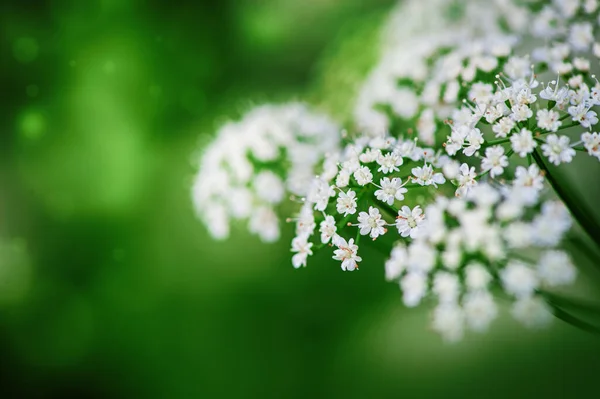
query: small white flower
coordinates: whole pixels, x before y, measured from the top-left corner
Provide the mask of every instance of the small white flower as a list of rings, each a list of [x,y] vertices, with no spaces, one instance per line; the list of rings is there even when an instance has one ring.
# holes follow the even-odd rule
[[[390,258],[386,261],[385,266],[385,274],[386,280],[390,281],[399,278],[406,269],[408,258],[407,249],[402,245],[396,245],[391,252]]]
[[[527,297],[531,295],[538,286],[539,282],[537,277],[535,271],[520,261],[510,260],[504,269],[500,271],[500,276],[503,285],[506,291],[518,298]]]
[[[590,23],[584,22],[586,23],[575,23],[571,25],[569,35],[569,42],[575,50],[583,51],[588,50],[594,39],[593,27]]]
[[[537,144],[533,138],[532,133],[529,129],[522,128],[520,132],[513,134],[510,138],[512,148],[520,157],[524,157],[528,154],[533,152]]]
[[[320,223],[319,227],[319,231],[321,234],[321,243],[326,244],[336,235],[337,229],[333,216],[327,215],[324,220]]]
[[[541,148],[543,152],[543,155],[549,158],[549,161],[555,165],[559,165],[562,163],[570,163],[575,155],[575,150],[571,148],[569,144],[570,140],[567,136],[558,136],[554,134],[551,134],[547,136],[545,144],[542,144]]]
[[[351,174],[349,170],[345,168],[342,168],[337,175],[335,185],[340,188],[342,188],[348,186]]]
[[[475,179],[477,175],[475,171],[475,167],[469,167],[469,164],[463,163],[459,169],[460,173],[457,179],[458,187],[456,191],[456,197],[463,197],[467,196],[471,188],[477,184],[477,182]]]
[[[393,153],[388,153],[384,155],[379,156],[376,161],[380,166],[378,171],[386,174],[389,173],[399,171],[398,167],[403,164],[403,159],[400,155],[395,152],[391,152]]]
[[[532,244],[532,240],[533,230],[531,225],[527,223],[520,221],[515,221],[506,226],[503,232],[503,236],[509,248],[515,249],[522,248],[527,248]]]
[[[373,175],[368,167],[364,166],[362,166],[356,170],[353,175],[355,179],[360,186],[363,186],[372,182],[373,178]]]
[[[279,238],[280,234],[277,215],[275,213],[272,208],[263,206],[255,210],[250,218],[249,227],[250,232],[257,234],[264,242],[276,242]]]
[[[400,281],[400,287],[402,291],[404,304],[408,307],[414,307],[418,305],[426,293],[427,289],[427,280],[426,275],[418,272],[408,272]]]
[[[408,206],[404,205],[398,212],[398,215],[396,219],[396,226],[400,235],[403,237],[408,237],[415,238],[419,232],[419,228],[422,224],[424,220],[424,215],[422,214],[422,210],[420,206],[416,206],[411,210]]]
[[[562,123],[559,119],[560,117],[559,113],[553,110],[541,109],[537,111],[536,117],[537,121],[537,126],[541,128],[549,131],[556,132]]]
[[[486,330],[491,322],[497,317],[498,311],[497,306],[489,292],[485,291],[478,291],[476,292],[468,293],[463,300],[463,307],[467,323],[471,329],[478,332],[482,332]]]
[[[480,148],[484,141],[483,136],[481,132],[478,128],[472,128],[468,134],[465,139],[465,142],[469,145],[463,149],[463,153],[468,156],[472,156]]]
[[[503,117],[496,123],[491,127],[497,138],[505,138],[512,130],[516,125],[515,121],[514,121],[509,117]]]
[[[527,168],[520,166],[517,167],[515,173],[515,178],[513,182],[514,186],[530,187],[538,191],[543,188],[544,177],[540,174],[540,169],[536,164],[532,164]]]
[[[348,190],[345,194],[342,190],[338,195],[336,208],[338,213],[342,214],[345,216],[355,213],[357,204],[356,201],[356,194],[353,190]]]
[[[386,230],[385,228],[386,222],[382,218],[378,208],[370,206],[369,208],[369,212],[360,212],[358,218],[360,233],[362,235],[370,234],[371,238],[375,239],[379,236],[384,234]]]
[[[564,251],[551,250],[543,253],[540,258],[537,267],[538,273],[543,283],[550,287],[569,284],[573,283],[576,277],[576,269],[573,265],[569,256]]]
[[[284,194],[284,186],[282,180],[272,172],[268,171],[262,171],[255,177],[254,186],[258,197],[270,204],[275,204],[282,201]]]
[[[454,160],[450,160],[444,164],[442,168],[442,171],[446,178],[451,179],[455,179],[457,178],[460,171],[460,163]]]
[[[533,113],[533,111],[525,104],[515,104],[511,109],[512,112],[511,117],[515,122],[518,122],[525,121],[532,117]]]
[[[432,292],[438,296],[440,302],[448,303],[449,302],[456,302],[458,298],[460,292],[460,288],[458,276],[455,274],[444,271],[440,271],[435,274],[433,279]]]
[[[392,206],[395,200],[404,200],[404,195],[408,190],[402,186],[402,180],[399,178],[394,178],[390,179],[385,177],[380,180],[381,189],[375,191],[375,195],[378,200],[386,203]]]
[[[416,167],[412,169],[412,174],[416,177],[415,182],[423,186],[432,185],[437,188],[437,184],[442,184],[446,181],[442,173],[434,173],[431,165],[426,164],[422,167]]]
[[[589,110],[585,103],[581,103],[570,107],[569,106],[568,111],[571,116],[573,121],[580,123],[582,127],[586,128],[590,128],[598,123],[598,118],[596,112]]]
[[[302,266],[306,267],[307,257],[313,254],[312,249],[313,243],[307,241],[307,236],[297,236],[292,241],[292,246],[291,251],[297,253],[292,256],[292,263],[294,268],[298,268]]]
[[[588,152],[589,155],[597,157],[600,161],[600,134],[595,132],[591,133],[586,132],[581,135],[581,140],[583,141],[584,147]]]
[[[472,291],[486,290],[489,284],[493,280],[491,275],[484,266],[479,263],[471,263],[465,267],[465,283],[468,289]]]
[[[381,155],[381,151],[378,149],[369,148],[363,153],[359,156],[360,163],[361,162],[366,163],[370,163],[376,161]]]
[[[352,237],[347,243],[344,238],[340,237],[335,245],[339,248],[334,251],[333,259],[336,260],[342,261],[341,266],[342,270],[347,271],[352,271],[358,268],[357,262],[363,261],[361,257],[357,255],[358,246],[354,244],[354,240]]]
[[[504,153],[504,148],[501,146],[493,146],[486,149],[485,156],[482,160],[481,166],[483,171],[490,171],[490,176],[493,178],[503,173],[504,168],[508,166],[508,157]]]
[[[326,181],[316,178],[318,179],[313,179],[313,182],[311,188],[308,193],[307,197],[308,201],[314,203],[314,209],[320,211],[324,211],[327,206],[329,202],[330,197],[335,196],[335,191],[333,186],[330,186]]]
[[[543,327],[549,324],[552,320],[552,315],[548,306],[544,301],[544,300],[537,296],[519,298],[512,306],[511,313],[515,319],[516,319],[527,327],[532,328],[539,327]]]
[[[457,304],[439,304],[434,310],[433,315],[432,328],[441,335],[446,340],[450,342],[455,342],[461,340],[464,334],[464,312]]]

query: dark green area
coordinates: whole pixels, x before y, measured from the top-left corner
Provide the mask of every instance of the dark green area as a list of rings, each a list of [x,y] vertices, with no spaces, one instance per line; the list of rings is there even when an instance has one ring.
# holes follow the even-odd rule
[[[377,27],[391,1],[259,0],[205,1],[6,1],[0,3],[0,56],[2,103],[0,122],[0,398],[190,398],[243,397],[271,398],[344,397],[594,397],[600,365],[600,339],[560,323],[542,332],[527,331],[506,317],[494,322],[492,331],[483,335],[471,334],[459,345],[447,345],[428,329],[428,308],[403,309],[397,287],[384,281],[381,255],[365,250],[360,272],[342,273],[326,251],[317,254],[305,270],[293,270],[288,256],[291,225],[278,245],[265,245],[246,235],[240,225],[229,242],[212,242],[194,215],[188,194],[198,152],[220,124],[259,103],[305,97],[342,119],[347,117],[354,91],[376,56]]]

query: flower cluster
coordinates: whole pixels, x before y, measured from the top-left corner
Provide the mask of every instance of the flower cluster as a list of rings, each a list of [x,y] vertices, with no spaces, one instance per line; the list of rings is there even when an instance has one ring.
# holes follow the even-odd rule
[[[405,305],[413,307],[430,296],[438,301],[433,314],[433,328],[450,341],[461,339],[466,328],[483,332],[498,314],[497,298],[512,300],[512,315],[527,326],[545,325],[551,318],[545,291],[574,282],[576,270],[561,244],[572,222],[565,204],[548,198],[544,175],[550,172],[545,163],[560,165],[570,163],[579,150],[600,160],[600,137],[596,107],[600,106],[600,84],[593,73],[600,61],[600,8],[597,0],[554,0],[550,2],[507,0],[475,0],[466,2],[439,0],[406,0],[394,12],[385,31],[384,56],[365,81],[352,113],[357,134],[351,138],[325,117],[313,114],[301,105],[259,107],[240,122],[224,126],[206,153],[193,191],[196,209],[215,237],[226,237],[230,219],[249,219],[249,229],[268,242],[280,237],[275,208],[289,191],[301,205],[293,219],[296,233],[291,245],[293,267],[304,267],[315,250],[328,246],[344,271],[352,271],[369,261],[358,251],[361,239],[390,252],[384,268],[387,280],[398,281]]]
[[[475,331],[484,331],[499,312],[491,290],[500,289],[508,297],[514,300],[511,311],[514,317],[528,326],[544,325],[551,316],[544,301],[536,294],[537,290],[573,283],[577,271],[565,252],[555,249],[572,223],[566,208],[560,202],[552,201],[540,203],[523,200],[530,197],[529,187],[516,185],[508,189],[499,189],[487,184],[480,184],[465,198],[448,199],[442,196],[425,208],[427,219],[420,232],[409,244],[398,242],[385,266],[387,280],[399,281],[405,305],[411,307],[416,306],[428,295],[436,297],[438,304],[433,314],[433,328],[449,340],[457,340],[462,337],[465,327]]]
[[[389,136],[374,138],[362,136],[348,144],[340,153],[332,153],[327,156],[322,173],[315,178],[296,218],[296,237],[292,240],[293,265],[297,268],[305,265],[314,245],[322,246],[330,244],[335,247],[333,259],[341,261],[341,269],[349,271],[355,270],[362,259],[358,254],[358,244],[361,236],[368,236],[372,241],[390,233],[397,239],[416,236],[424,220],[421,205],[407,206],[404,201],[408,191],[423,188],[435,188],[446,182],[443,174],[436,170],[448,162],[448,157],[428,148],[420,148],[414,140],[398,140]],[[318,224],[320,236],[313,239]]]
[[[212,236],[221,239],[228,237],[230,220],[249,220],[249,230],[267,242],[276,241],[280,235],[278,217],[274,209],[286,196],[286,192],[296,195],[304,195],[314,175],[315,168],[327,152],[337,151],[339,143],[339,127],[327,117],[310,111],[303,103],[291,103],[284,105],[268,105],[257,107],[245,115],[241,121],[226,124],[219,131],[216,138],[205,151],[202,157],[199,171],[195,179],[192,193],[194,205],[198,215],[209,229]]]

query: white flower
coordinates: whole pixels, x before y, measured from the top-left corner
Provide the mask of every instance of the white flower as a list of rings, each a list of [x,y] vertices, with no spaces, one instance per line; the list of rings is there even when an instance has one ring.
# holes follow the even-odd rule
[[[529,247],[532,243],[532,239],[533,231],[532,226],[528,223],[520,221],[515,221],[506,226],[503,232],[503,236],[509,248],[515,249],[518,248],[525,248]]]
[[[388,153],[384,155],[379,156],[376,161],[380,166],[378,171],[386,174],[392,172],[399,171],[398,166],[401,166],[403,163],[403,159],[400,155],[395,152],[391,152],[393,153]]]
[[[415,238],[419,232],[419,228],[422,224],[424,220],[424,215],[422,214],[422,210],[420,206],[416,206],[411,210],[408,206],[404,205],[398,212],[398,215],[396,219],[396,226],[400,235],[403,237],[408,237]]]
[[[402,180],[396,177],[391,179],[385,177],[380,180],[381,189],[375,191],[375,195],[378,200],[386,203],[392,206],[395,200],[404,200],[404,195],[408,190],[402,186]]]
[[[533,111],[525,104],[515,104],[511,109],[512,112],[511,117],[515,122],[525,121],[532,117],[533,113]]]
[[[548,306],[544,300],[537,296],[532,296],[530,297],[524,297],[517,300],[513,305],[511,311],[512,316],[526,326],[530,328],[541,327],[548,325],[552,319],[552,315]]]
[[[460,173],[457,179],[458,187],[456,191],[456,197],[465,197],[469,192],[471,188],[477,184],[475,178],[477,175],[475,171],[475,167],[469,167],[469,164],[463,163],[459,169]]]
[[[334,187],[329,185],[325,180],[317,178],[313,180],[311,188],[307,194],[307,198],[309,202],[314,203],[314,209],[320,211],[324,211],[327,206],[329,202],[330,197],[335,196],[335,192]]]
[[[569,284],[574,282],[576,275],[576,269],[573,265],[569,256],[564,251],[551,250],[543,253],[540,258],[537,267],[538,273],[543,283],[550,287]]]
[[[536,117],[537,121],[537,126],[541,128],[549,131],[556,132],[562,123],[559,119],[560,117],[559,113],[553,110],[541,109],[537,111]]]
[[[538,246],[547,247],[557,246],[565,232],[571,227],[571,220],[570,215],[563,203],[556,201],[548,201],[543,204],[542,208],[542,212],[535,217],[532,223],[534,231],[533,236],[534,241]]]
[[[296,253],[292,258],[292,263],[294,268],[298,268],[302,266],[306,267],[307,257],[308,256],[313,254],[311,248],[313,245],[313,243],[307,241],[307,236],[297,236],[292,241],[292,246],[291,251]]]
[[[543,155],[548,157],[550,162],[556,165],[563,163],[570,163],[575,155],[575,151],[569,145],[569,138],[566,136],[558,136],[554,134],[551,134],[547,136],[545,144],[542,144],[541,148],[543,152]]]
[[[581,124],[581,126],[585,128],[589,128],[594,125],[598,124],[598,118],[596,112],[589,110],[585,103],[581,103],[570,107],[568,109],[569,114],[572,116],[572,120]]]
[[[496,123],[492,127],[492,129],[495,134],[497,138],[505,138],[512,130],[516,124],[511,118],[507,117],[503,117]]]
[[[342,188],[348,186],[351,174],[349,170],[346,168],[342,168],[337,175],[335,185],[340,188]]]
[[[498,311],[497,307],[491,295],[486,291],[475,291],[467,294],[462,303],[467,324],[468,324],[471,329],[478,332],[486,331],[491,321],[497,317]]]
[[[363,261],[361,257],[357,255],[358,246],[354,244],[354,240],[352,237],[348,242],[340,236],[336,245],[339,248],[334,251],[333,259],[336,260],[342,261],[341,266],[342,270],[347,271],[352,271],[358,268],[357,262]]]
[[[384,227],[386,223],[382,218],[378,208],[369,207],[369,212],[360,212],[358,218],[360,233],[362,235],[370,234],[371,238],[375,239],[379,236],[384,234],[386,230]]]
[[[418,305],[426,293],[427,289],[427,280],[425,275],[421,273],[417,272],[408,272],[400,281],[400,287],[402,291],[403,295],[403,300],[404,304],[408,307],[414,307]]]
[[[593,27],[590,23],[584,22],[586,23],[575,23],[571,25],[569,35],[569,42],[575,50],[583,51],[588,50],[594,39]]]
[[[274,204],[278,203],[282,200],[284,193],[284,188],[283,183],[279,177],[272,172],[268,171],[262,171],[255,177],[254,186],[258,197],[270,204]]]
[[[533,152],[537,144],[533,138],[532,133],[529,129],[522,128],[520,132],[511,135],[510,140],[512,148],[520,157],[524,157],[528,154]]]
[[[391,252],[390,258],[386,261],[385,266],[385,276],[386,280],[390,281],[399,278],[406,269],[408,259],[408,255],[406,249],[403,245],[396,245]]]
[[[465,139],[465,140],[468,145],[467,147],[463,149],[463,153],[468,156],[472,156],[480,148],[484,141],[483,136],[481,132],[478,128],[472,128],[469,132]]]
[[[255,210],[250,217],[249,226],[250,232],[257,234],[264,242],[274,242],[278,240],[280,235],[277,216],[272,208],[263,206]]]
[[[324,220],[320,223],[319,227],[319,231],[321,234],[321,242],[326,245],[336,234],[337,228],[333,216],[327,215]]]
[[[368,167],[364,166],[361,166],[360,168],[355,171],[353,175],[357,182],[360,186],[363,186],[372,182],[373,179],[373,175]]]
[[[313,234],[314,230],[316,226],[313,212],[310,206],[310,203],[306,202],[302,207],[298,217],[296,221],[296,235],[300,236],[302,235],[307,237]]]
[[[597,157],[600,161],[600,134],[595,132],[591,133],[586,132],[581,135],[581,140],[583,141],[584,147],[588,152],[589,155]]]
[[[359,158],[360,162],[366,163],[370,163],[373,162],[378,159],[381,155],[381,150],[372,148],[369,148],[364,152],[360,154]]]
[[[456,274],[443,271],[438,271],[435,275],[433,279],[432,292],[438,296],[440,302],[456,302],[458,298],[460,292],[460,288],[458,276]]]
[[[489,284],[492,280],[491,274],[487,271],[485,267],[479,263],[471,263],[465,267],[465,283],[468,289],[472,291],[486,290]]]
[[[500,271],[500,276],[503,285],[506,291],[518,298],[530,296],[538,286],[539,282],[535,271],[522,262],[511,259],[504,269]]]
[[[425,164],[423,167],[418,167],[412,168],[412,174],[416,177],[415,182],[423,186],[432,185],[437,188],[437,184],[442,184],[446,181],[442,173],[434,173],[431,165]]]
[[[540,169],[536,164],[532,164],[527,168],[520,166],[517,167],[515,173],[515,178],[513,182],[514,186],[530,187],[538,191],[543,188],[544,177],[540,174]]]
[[[458,305],[452,304],[440,304],[434,309],[433,316],[432,328],[441,335],[446,340],[450,342],[455,342],[463,338],[464,332],[464,312]]]
[[[460,163],[454,160],[450,160],[444,164],[442,168],[442,171],[446,178],[450,179],[454,179],[457,178],[460,171]]]
[[[342,191],[339,192],[337,200],[337,207],[336,205],[337,212],[346,216],[350,214],[354,214],[356,211],[357,202],[356,204],[356,194],[353,190],[349,190],[345,193]]]
[[[484,172],[489,170],[492,178],[502,174],[504,170],[504,168],[508,166],[508,159],[504,152],[504,148],[501,146],[493,146],[486,149],[485,156],[482,160],[481,167]]]

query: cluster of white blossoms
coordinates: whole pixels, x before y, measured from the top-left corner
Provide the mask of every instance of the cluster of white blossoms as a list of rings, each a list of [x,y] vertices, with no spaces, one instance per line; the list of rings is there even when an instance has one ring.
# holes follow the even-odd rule
[[[437,188],[447,180],[439,170],[450,158],[430,148],[420,148],[415,140],[399,140],[389,136],[375,137],[361,136],[350,143],[340,152],[327,154],[321,174],[314,179],[307,196],[302,199],[302,206],[296,218],[296,235],[292,242],[293,266],[297,268],[307,264],[307,257],[312,254],[313,246],[331,245],[335,248],[333,259],[340,261],[342,270],[354,271],[362,259],[358,254],[358,246],[361,236],[368,236],[373,241],[384,235],[393,235],[394,239],[411,238],[416,236],[424,220],[422,208],[419,204],[411,206],[405,205],[405,195],[411,190],[423,188]],[[315,234],[318,225],[319,234]]]
[[[202,156],[199,171],[195,178],[192,193],[194,205],[198,215],[208,228],[214,238],[223,239],[229,236],[230,221],[248,220],[249,230],[267,242],[276,241],[280,235],[279,220],[274,208],[286,198],[286,193],[297,195],[306,195],[306,190],[314,176],[316,167],[327,152],[338,150],[340,138],[339,127],[326,116],[312,112],[303,103],[292,103],[283,105],[265,105],[253,109],[238,122],[230,122],[220,129],[215,139],[205,150]]]
[[[328,246],[343,271],[352,271],[370,263],[360,252],[361,239],[390,252],[385,268],[386,279],[399,283],[405,305],[412,307],[429,297],[437,299],[432,327],[450,341],[461,339],[465,330],[484,331],[498,314],[497,298],[511,299],[513,316],[527,326],[542,326],[550,320],[550,305],[542,295],[556,287],[573,283],[577,271],[560,245],[571,225],[570,212],[562,202],[549,199],[545,176],[551,173],[545,163],[559,165],[571,162],[578,151],[600,159],[597,107],[600,103],[600,84],[593,73],[600,65],[600,6],[597,0],[474,0],[470,1],[404,0],[387,23],[383,58],[367,78],[355,103],[352,139],[325,116],[313,114],[300,104],[260,107],[246,115],[242,121],[224,126],[204,155],[193,191],[197,212],[216,238],[228,236],[230,219],[249,219],[249,230],[268,242],[279,238],[279,227],[275,207],[290,193],[302,205],[293,218],[296,233],[291,245],[293,267],[304,267],[315,250]]]
[[[570,215],[562,203],[555,201],[539,202],[531,200],[534,188],[516,181],[514,186],[497,188],[486,183],[479,184],[467,197],[448,199],[442,196],[424,209],[427,219],[418,235],[410,243],[398,242],[385,265],[385,273],[388,280],[399,281],[405,305],[413,308],[429,295],[436,298],[438,304],[433,313],[432,328],[451,341],[461,339],[466,328],[476,331],[485,331],[498,314],[498,308],[492,290],[514,300],[511,311],[514,317],[528,326],[545,325],[552,317],[543,299],[535,294],[540,290],[573,283],[577,271],[566,252],[555,249],[571,226]]]

